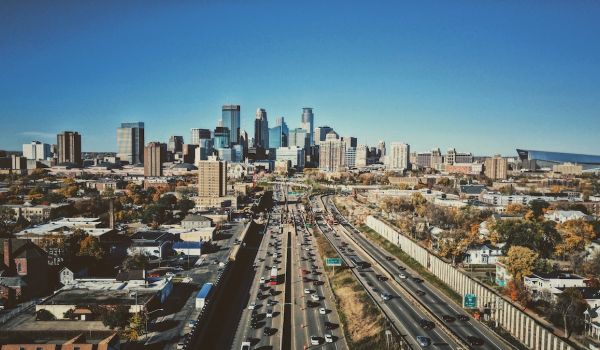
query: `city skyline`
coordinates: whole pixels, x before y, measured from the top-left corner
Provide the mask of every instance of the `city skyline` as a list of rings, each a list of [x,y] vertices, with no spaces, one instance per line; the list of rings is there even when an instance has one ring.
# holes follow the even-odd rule
[[[337,2],[284,5],[266,1],[255,4],[213,3],[145,6],[142,12],[133,4],[79,4],[69,9],[41,3],[30,12],[17,2],[3,2],[1,13],[6,14],[0,24],[3,35],[0,46],[4,53],[0,60],[0,117],[3,127],[0,149],[19,150],[22,144],[37,140],[50,143],[63,129],[81,132],[83,151],[116,151],[115,126],[134,119],[146,122],[146,141],[167,142],[170,135],[188,135],[191,128],[214,129],[224,104],[241,104],[241,129],[252,134],[256,108],[265,108],[273,120],[284,115],[290,128],[300,127],[303,106],[311,106],[315,113],[314,126],[330,125],[341,135],[353,135],[362,143],[374,145],[380,140],[407,142],[415,151],[451,147],[480,154],[515,155],[515,147],[599,155],[597,112],[600,108],[599,69],[600,48],[593,34],[600,31],[598,4],[571,3],[525,4],[513,2],[500,4],[463,1],[450,5],[438,2],[416,5],[385,3],[369,6],[346,7]],[[225,13],[233,19],[227,31],[221,30],[218,19]],[[309,18],[302,10],[312,10]]]

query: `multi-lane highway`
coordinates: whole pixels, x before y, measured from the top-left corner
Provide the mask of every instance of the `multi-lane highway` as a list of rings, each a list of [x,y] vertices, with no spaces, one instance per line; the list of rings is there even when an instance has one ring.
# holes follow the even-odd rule
[[[348,222],[339,212],[329,197],[327,196],[322,199],[327,209],[339,224],[333,225],[335,230],[358,250],[364,252],[363,256],[369,261],[374,261],[376,266],[381,269],[381,274],[389,278],[393,284],[402,288],[404,295],[408,294],[410,299],[416,300],[420,305],[428,310],[430,315],[436,318],[436,323],[449,329],[465,343],[473,347],[484,349],[511,349],[511,346],[501,339],[494,333],[467,315],[440,291],[419,277],[417,273],[397,262],[381,248],[374,244]]]

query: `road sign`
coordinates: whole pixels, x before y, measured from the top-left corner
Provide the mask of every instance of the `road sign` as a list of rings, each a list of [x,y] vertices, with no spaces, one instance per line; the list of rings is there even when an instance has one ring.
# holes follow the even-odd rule
[[[326,265],[329,266],[340,266],[342,265],[342,261],[341,258],[326,258]]]
[[[476,308],[477,306],[477,296],[474,294],[473,294],[467,293],[469,294],[465,294],[463,300],[463,307],[466,308]]]

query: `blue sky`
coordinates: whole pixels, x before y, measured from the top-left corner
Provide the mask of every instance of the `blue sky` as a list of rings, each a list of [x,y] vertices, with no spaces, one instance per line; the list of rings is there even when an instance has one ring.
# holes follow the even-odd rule
[[[329,124],[341,134],[359,137],[359,143],[375,144],[379,139],[410,142],[412,150],[424,151],[439,145],[443,150],[451,146],[480,155],[496,153],[515,155],[515,147],[600,154],[600,3],[592,0],[554,1],[376,1],[218,1],[93,2],[89,1],[0,1],[0,149],[19,150],[21,144],[35,139],[55,143],[55,134],[63,129],[82,132],[84,151],[116,151],[116,128],[124,121],[145,121],[147,141],[166,141],[171,134],[183,135],[188,140],[191,127],[215,128],[222,104],[234,103],[242,105],[242,127],[251,132],[256,108],[266,108],[270,121],[283,115],[291,128],[299,125],[302,106],[314,107],[316,125]]]

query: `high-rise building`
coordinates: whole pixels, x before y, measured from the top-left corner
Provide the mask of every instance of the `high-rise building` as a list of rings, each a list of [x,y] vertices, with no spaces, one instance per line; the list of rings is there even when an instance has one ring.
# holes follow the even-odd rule
[[[218,160],[214,157],[210,157],[209,160],[205,160],[198,162],[198,197],[222,197],[226,195],[227,185],[227,162]]]
[[[303,110],[301,120],[301,128],[307,131],[309,138],[309,146],[313,146],[315,145],[314,134],[314,115],[312,109],[313,108],[304,107]]]
[[[207,160],[209,156],[211,156],[213,152],[213,141],[212,137],[207,139],[200,139],[200,141],[199,145],[195,150],[195,164],[201,160]]]
[[[68,163],[72,163],[80,166],[82,165],[81,148],[81,135],[77,132],[69,131],[65,131],[62,133],[57,135],[58,163],[59,164]]]
[[[132,123],[121,123],[121,127],[117,128],[117,155],[122,161],[126,161],[132,164],[141,164],[144,160],[144,122],[134,122]]]
[[[259,148],[269,148],[269,129],[268,124],[267,113],[265,109],[260,108],[256,110],[255,126],[254,143],[254,147]]]
[[[288,141],[289,131],[287,125],[284,120],[284,117],[278,117],[276,120],[276,126],[272,128],[269,128],[269,148],[274,149],[272,148],[287,147],[288,145]]]
[[[344,143],[345,141],[347,149],[352,147],[355,148],[357,147],[357,138],[355,137],[346,136],[341,138]]]
[[[408,169],[409,165],[409,161],[410,147],[408,144],[399,142],[393,142],[390,144],[390,148],[386,155],[386,168],[392,170],[396,170],[403,171]]]
[[[496,180],[506,179],[507,177],[508,163],[507,159],[499,155],[495,155],[494,157],[486,159],[484,165],[484,172],[487,177],[491,179]]]
[[[201,141],[199,140],[207,139],[211,139],[211,132],[209,129],[193,128],[191,130],[191,139],[190,144],[196,145],[200,145]]]
[[[455,151],[457,150],[453,148],[448,150],[444,158],[444,163],[447,165],[452,165],[456,163],[462,164],[467,163],[473,163],[473,155],[470,153],[460,153]]]
[[[439,148],[438,148],[428,152],[416,153],[416,157],[415,164],[422,168],[428,168],[437,169],[439,165],[443,163],[443,158],[441,152]]]
[[[221,126],[228,128],[230,132],[230,138],[228,148],[233,144],[238,144],[240,136],[240,105],[222,105],[222,119],[223,125]]]
[[[214,144],[214,148],[229,148],[231,144],[230,139],[230,131],[227,127],[217,126],[214,131],[214,137],[213,135]]]
[[[368,155],[369,151],[368,146],[364,145],[357,145],[357,147],[355,153],[356,153],[355,160],[355,167],[366,167],[368,164]]]
[[[35,160],[45,160],[51,157],[51,148],[50,144],[43,143],[39,141],[33,141],[27,144],[23,144],[23,155],[26,159]]]
[[[317,144],[320,142],[325,141],[327,134],[333,130],[331,127],[327,126],[320,126],[314,129],[314,143]]]
[[[338,171],[343,169],[346,165],[346,144],[340,140],[338,136],[334,131],[330,131],[327,135],[324,141],[320,142],[319,155],[319,169],[326,171]]]
[[[169,138],[169,140],[167,150],[172,153],[174,153],[181,152],[184,141],[183,136],[178,136],[174,135]]]
[[[305,149],[297,146],[292,146],[288,147],[281,147],[277,149],[276,154],[276,161],[290,161],[291,166],[299,170],[304,168],[305,164]]]
[[[385,141],[381,140],[378,143],[377,149],[379,157],[381,158],[385,157],[387,153],[386,152],[386,146]]]
[[[159,177],[163,175],[162,164],[166,161],[167,155],[167,145],[163,143],[157,142],[149,142],[144,149],[144,176],[149,177]]]
[[[310,136],[308,131],[302,128],[297,128],[289,131],[288,140],[288,147],[300,147],[306,150],[308,150],[310,146]]]
[[[346,142],[346,166],[349,168],[355,168],[356,166],[356,152],[357,148],[355,147],[348,147]]]

